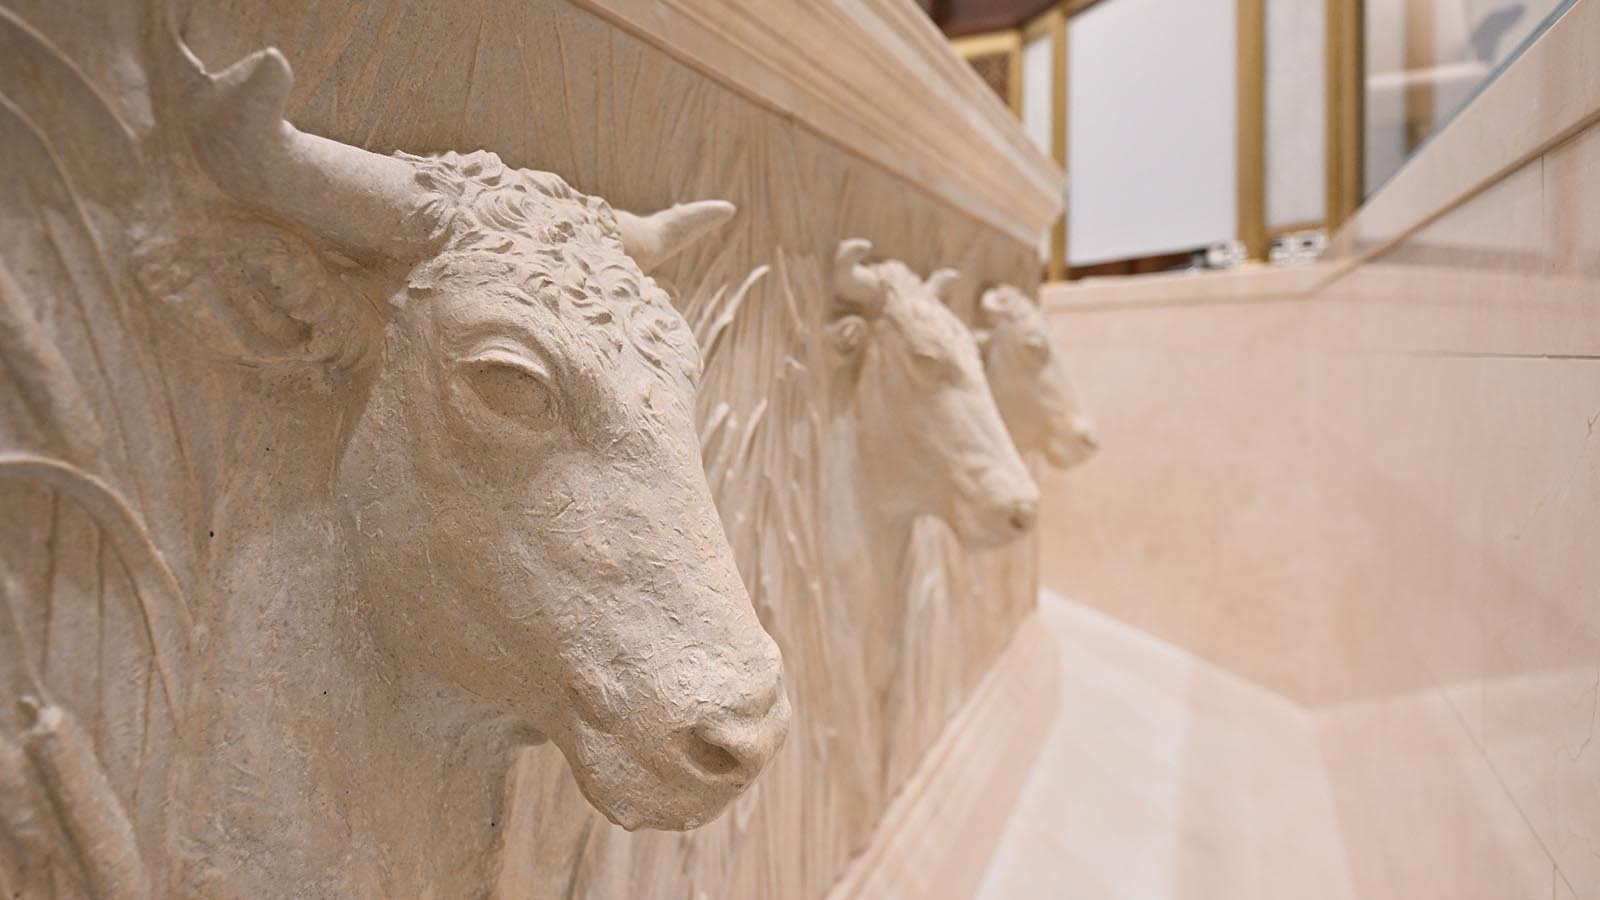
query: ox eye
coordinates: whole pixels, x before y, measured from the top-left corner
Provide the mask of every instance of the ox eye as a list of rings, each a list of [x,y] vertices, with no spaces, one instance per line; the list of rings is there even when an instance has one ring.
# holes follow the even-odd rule
[[[539,421],[548,417],[554,408],[554,399],[549,386],[549,376],[544,367],[522,355],[500,350],[490,350],[478,354],[464,362],[465,377],[483,404],[498,414],[517,421]]]
[[[913,350],[911,354],[913,360],[920,367],[931,372],[939,372],[949,367],[945,357],[931,352]]]
[[[854,356],[864,344],[867,332],[867,324],[861,316],[847,315],[830,324],[825,330],[825,338],[828,345],[835,353],[845,357]]]

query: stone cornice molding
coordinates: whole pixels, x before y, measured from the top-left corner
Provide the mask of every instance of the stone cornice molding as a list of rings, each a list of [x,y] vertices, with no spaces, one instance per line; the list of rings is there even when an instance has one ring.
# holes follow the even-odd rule
[[[742,0],[570,0],[741,95],[792,120],[814,134],[901,177],[965,213],[1032,245],[1062,212],[1064,175],[1049,156],[1035,147],[1002,102],[953,51],[937,28],[910,0],[788,0],[758,4]]]

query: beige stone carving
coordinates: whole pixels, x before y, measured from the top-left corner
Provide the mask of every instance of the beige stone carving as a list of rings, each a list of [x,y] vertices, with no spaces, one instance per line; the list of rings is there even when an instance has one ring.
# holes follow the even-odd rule
[[[972,334],[945,305],[958,272],[939,269],[924,281],[898,260],[864,265],[872,244],[856,238],[841,243],[836,256],[834,286],[841,305],[839,315],[827,326],[826,337],[859,449],[862,481],[860,493],[876,521],[904,530],[915,515],[933,515],[945,519],[964,542],[977,547],[998,546],[1030,530],[1037,515],[1038,491],[1001,423]]]
[[[921,516],[942,519],[965,545],[988,549],[1017,539],[1030,530],[1037,515],[1038,491],[1003,425],[986,380],[974,335],[946,305],[958,273],[946,268],[924,279],[899,260],[866,263],[873,246],[864,239],[841,241],[834,260],[835,314],[823,333],[830,371],[830,436],[826,452],[830,532],[845,539],[831,541],[827,558],[843,563],[831,569],[835,596],[881,598],[875,603],[839,607],[836,613],[859,629],[860,692],[869,698],[863,711],[860,740],[875,751],[856,760],[859,792],[877,803],[890,791],[888,730],[895,702],[914,702],[911,697],[894,697],[905,652],[907,598],[938,571],[912,553],[913,527]]]
[[[820,898],[885,827],[888,804],[916,777],[1035,603],[1031,538],[992,548],[960,542],[929,491],[903,556],[874,557],[882,539],[833,479],[863,454],[825,329],[843,312],[832,282],[838,242],[862,234],[913,272],[959,267],[949,312],[975,322],[976,285],[1009,282],[1031,291],[1037,268],[1029,236],[1055,213],[1060,179],[912,4],[899,0],[762,2],[759,18],[786,23],[778,42],[733,0],[574,2],[570,0],[211,0],[170,4],[198,60],[255,60],[216,83],[178,52],[147,2],[0,0],[0,739],[0,896],[226,896],[481,896],[651,900]],[[658,739],[636,771],[580,772],[607,747],[489,710],[557,704],[530,691],[511,694],[499,662],[529,670],[515,626],[481,628],[490,587],[556,569],[551,595],[613,575],[646,581],[653,593],[570,606],[592,649],[628,638],[593,625],[614,609],[649,616],[656,597],[688,581],[735,590],[730,558],[762,628],[781,646],[791,733],[758,778],[713,819],[715,796],[740,782],[649,784],[672,741]],[[545,505],[570,532],[516,552],[507,522],[540,506],[525,492],[497,488],[493,442],[528,433],[494,410],[542,406],[524,347],[480,355],[447,342],[486,313],[558,317],[477,288],[498,286],[536,238],[563,278],[617,284],[620,243],[662,289],[628,315],[614,297],[586,308],[562,353],[623,343],[586,409],[662,417],[677,460],[642,479],[610,468],[597,488],[628,512],[581,524],[563,498]],[[639,705],[761,682],[762,635],[725,620],[726,633],[688,649],[667,642],[608,656],[604,700]],[[326,177],[262,188],[312,157],[339,175],[356,146],[380,172],[421,171],[459,210],[496,197],[486,178],[560,212],[540,234],[502,241],[501,217],[455,217],[444,230],[394,212],[406,179],[340,198]],[[740,212],[673,257],[664,253],[730,210],[719,203],[682,208],[640,239],[594,196],[635,210],[718,196]],[[652,534],[711,547],[699,574],[627,551]],[[595,809],[586,790],[618,817],[652,812],[710,821],[692,831],[624,830]],[[631,450],[523,453],[507,464],[541,473]],[[283,102],[211,103],[214,92],[280,84]],[[719,686],[694,679],[718,669],[717,647],[753,666]],[[680,367],[691,340],[705,348],[691,411]],[[883,623],[903,661],[875,658],[862,630]],[[713,631],[720,600],[708,595],[682,628]],[[290,85],[258,50],[278,45],[300,76]],[[262,140],[211,143],[218,120]],[[449,427],[416,427],[429,407],[449,413]],[[428,602],[479,585],[467,607]],[[483,366],[457,383],[446,359]],[[596,238],[610,250],[591,257],[569,251]],[[239,120],[248,105],[275,116]]]
[[[216,424],[182,429],[143,466],[172,466],[185,491],[162,499],[206,534],[194,564],[174,579],[146,525],[93,471],[94,453],[3,457],[0,473],[57,489],[128,570],[160,694],[133,709],[97,709],[112,729],[135,728],[157,711],[171,721],[166,747],[140,735],[140,756],[158,753],[165,778],[108,772],[96,758],[116,753],[78,723],[60,668],[90,663],[134,636],[96,629],[97,640],[32,670],[30,645],[52,645],[51,610],[7,590],[6,653],[18,661],[25,730],[4,744],[9,813],[47,861],[95,896],[278,895],[292,879],[312,895],[414,894],[441,860],[467,885],[495,847],[499,794],[516,747],[551,740],[565,755],[587,799],[624,828],[692,828],[714,817],[755,778],[783,741],[789,716],[777,647],[755,619],[702,474],[692,400],[701,362],[689,327],[645,273],[732,215],[730,203],[684,204],[651,216],[622,215],[546,173],[508,168],[493,153],[382,156],[299,131],[282,118],[293,77],[281,53],[264,49],[213,76],[178,42],[164,67],[174,81],[157,114],[172,125],[130,145],[166,171],[126,211],[139,238],[131,257],[139,294],[167,310],[148,326],[190,334],[120,335],[131,375],[189,337],[183,379],[154,400]],[[47,335],[28,327],[25,291],[7,292],[6,363],[37,375]],[[47,413],[79,403],[70,380],[41,382],[39,430],[71,449],[70,423]],[[30,856],[7,857],[6,880],[31,885]]]
[[[984,292],[979,301],[977,335],[995,402],[1017,447],[1024,453],[1039,452],[1054,466],[1065,470],[1088,460],[1098,448],[1092,424],[1070,381],[1043,314],[1038,305],[1013,285],[999,285]]]

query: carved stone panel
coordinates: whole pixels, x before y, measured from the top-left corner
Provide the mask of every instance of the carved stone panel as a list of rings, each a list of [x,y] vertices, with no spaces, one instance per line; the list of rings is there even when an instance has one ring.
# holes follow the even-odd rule
[[[0,0],[0,663],[0,893],[32,897],[325,896],[822,897],[1032,606],[1034,492],[991,358],[977,340],[979,284],[1035,282],[1033,249],[565,0],[148,2]]]
[[[715,817],[781,746],[789,718],[778,649],[756,620],[703,477],[693,410],[699,351],[683,318],[646,274],[735,212],[726,202],[681,205],[648,217],[620,214],[547,173],[507,168],[493,153],[383,156],[299,131],[282,118],[293,76],[278,50],[262,50],[213,76],[174,34],[159,28],[145,48],[152,108],[166,127],[107,136],[148,171],[121,196],[95,197],[47,153],[34,158],[15,195],[91,203],[133,241],[121,252],[103,250],[96,221],[65,219],[47,202],[28,210],[41,245],[7,247],[8,368],[29,373],[12,400],[34,414],[8,433],[2,471],[34,493],[17,506],[48,511],[43,580],[6,571],[7,635],[22,719],[5,731],[19,830],[39,843],[7,876],[81,882],[91,895],[269,895],[297,876],[319,892],[412,893],[443,876],[488,881],[504,782],[517,748],[551,742],[561,750],[585,798],[621,827],[691,828]],[[130,674],[148,683],[142,696],[107,703],[107,681]],[[83,412],[96,443],[84,447],[56,407]],[[121,394],[122,380],[143,376],[148,410]],[[80,312],[87,356],[60,345],[79,323],[62,313]],[[104,277],[103,297],[78,289],[82,266]],[[192,543],[175,573],[166,545]],[[169,416],[168,434],[143,428],[150,414]],[[48,61],[54,51],[36,35],[29,49]],[[161,495],[139,491],[149,478],[165,478]],[[54,248],[61,276],[38,269]],[[112,414],[108,430],[92,410],[97,400]],[[155,523],[161,512],[176,520],[169,537]],[[130,594],[107,589],[121,569]]]

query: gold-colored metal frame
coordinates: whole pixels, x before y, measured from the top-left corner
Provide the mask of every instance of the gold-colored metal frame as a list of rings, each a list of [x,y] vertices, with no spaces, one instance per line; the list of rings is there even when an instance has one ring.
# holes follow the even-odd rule
[[[1352,216],[1364,198],[1364,92],[1362,80],[1364,30],[1361,0],[1326,0],[1325,48],[1327,105],[1326,147],[1327,189],[1326,211],[1328,231],[1333,232]]]
[[[1236,20],[1237,158],[1236,171],[1237,193],[1237,235],[1252,260],[1265,258],[1267,248],[1265,165],[1265,0],[1236,0]]]
[[[1021,53],[1023,41],[1021,30],[1006,30],[953,38],[951,44],[958,54],[968,61],[976,58],[1003,55],[1007,57],[1008,77],[1008,94],[1005,101],[1014,114],[1021,116]]]
[[[1071,3],[1062,3],[1046,11],[1024,25],[1021,34],[1021,45],[1025,46],[1037,40],[1050,40],[1052,67],[1051,123],[1050,153],[1065,172],[1068,161],[1068,140],[1066,106],[1069,87],[1067,24]],[[1052,228],[1046,264],[1046,279],[1061,280],[1067,276],[1066,250],[1067,218],[1065,210]]]
[[[1273,228],[1266,222],[1265,119],[1265,0],[1237,0],[1237,235],[1254,259],[1265,258],[1271,240],[1285,233],[1320,228],[1333,232],[1353,215],[1363,199],[1363,97],[1361,76],[1364,34],[1361,0],[1325,0],[1326,180],[1326,219]],[[951,43],[964,58],[1007,53],[1010,67],[1010,108],[1020,117],[1022,99],[1021,48],[1040,39],[1052,42],[1051,155],[1070,175],[1068,105],[1070,92],[1068,27],[1071,18],[1102,0],[1062,0],[1017,29],[958,38]],[[1051,280],[1065,278],[1068,271],[1066,251],[1070,223],[1064,213],[1051,232],[1046,276]]]
[[[1067,153],[1066,114],[1067,80],[1068,76],[1066,28],[1071,9],[1089,6],[1094,0],[1069,0],[1048,9],[1019,28],[955,38],[950,42],[959,55],[966,59],[1002,55],[1007,57],[1009,69],[1007,105],[1020,117],[1022,100],[1022,50],[1027,44],[1043,39],[1051,41],[1052,79],[1050,154],[1065,170]],[[1066,278],[1065,233],[1065,214],[1052,227],[1046,264],[1046,278],[1053,280]]]
[[[1355,213],[1362,200],[1363,162],[1363,96],[1361,73],[1364,35],[1361,0],[1325,0],[1325,220],[1272,228],[1267,224],[1265,208],[1265,0],[1237,0],[1238,36],[1238,167],[1239,237],[1254,259],[1263,257],[1272,239],[1295,231],[1323,228],[1332,233]]]

